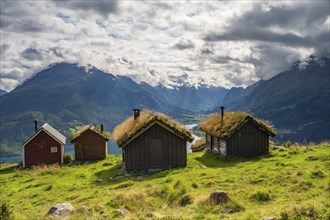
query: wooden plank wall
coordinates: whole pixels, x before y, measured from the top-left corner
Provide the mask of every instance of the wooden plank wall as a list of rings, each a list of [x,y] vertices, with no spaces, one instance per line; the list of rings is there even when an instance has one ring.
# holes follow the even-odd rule
[[[150,128],[134,140],[124,147],[125,152],[124,157],[125,162],[126,170],[130,171],[133,170],[139,170],[157,168],[175,167],[179,167],[186,166],[187,160],[187,154],[186,141],[182,139],[160,126],[156,124]],[[161,144],[161,146],[154,146]]]
[[[61,153],[62,147],[60,143],[59,143],[44,131],[41,131],[38,135],[33,138],[30,142],[25,145],[24,155],[25,159],[25,166],[28,167],[35,165],[42,164],[46,164],[61,163]],[[53,153],[51,151],[51,147],[57,147],[57,152]],[[41,148],[40,144],[45,147]]]
[[[107,155],[108,149],[107,140],[102,137],[94,132],[90,130],[87,130],[79,137],[74,141],[75,156],[75,160],[92,160],[105,159]]]
[[[256,126],[253,124],[249,122],[246,123],[246,124],[241,127],[239,131],[235,132],[227,141],[227,155],[230,156],[252,156],[257,155],[264,154],[268,152],[269,142],[269,137],[267,133],[261,130]]]

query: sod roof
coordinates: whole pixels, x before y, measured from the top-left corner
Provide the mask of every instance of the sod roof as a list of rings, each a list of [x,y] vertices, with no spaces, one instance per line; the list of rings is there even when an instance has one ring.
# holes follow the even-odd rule
[[[203,137],[202,138],[196,141],[191,147],[191,148],[193,152],[197,150],[198,150],[204,146],[205,148],[206,143],[206,139],[207,138]]]
[[[165,115],[161,113],[152,112],[148,111],[142,111],[137,119],[135,121],[133,116],[128,118],[123,122],[117,126],[115,128],[112,135],[113,139],[117,142],[118,146],[123,147],[129,142],[134,139],[141,134],[154,123],[158,123],[166,129],[181,137],[190,142],[193,140],[192,133],[184,128],[184,126]]]
[[[100,127],[97,127],[93,125],[86,125],[84,126],[83,126],[76,131],[70,135],[71,142],[72,142],[82,135],[82,134],[88,130],[92,131],[99,135],[107,140],[109,140],[110,136],[110,133],[106,131],[104,131],[102,132]]]
[[[275,136],[275,131],[273,127],[267,122],[263,120],[254,117],[247,113],[243,112],[224,112],[224,118],[222,123],[221,120],[221,114],[217,113],[210,115],[200,124],[200,130],[218,138],[227,138],[243,125],[245,123],[249,121],[253,123],[261,129],[268,133],[271,136]]]

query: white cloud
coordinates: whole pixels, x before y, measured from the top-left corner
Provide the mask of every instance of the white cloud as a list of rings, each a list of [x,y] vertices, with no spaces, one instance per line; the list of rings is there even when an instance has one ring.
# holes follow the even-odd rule
[[[38,71],[54,62],[78,62],[84,65],[90,64],[110,73],[129,76],[139,82],[146,82],[152,85],[162,84],[169,87],[186,84],[191,86],[208,85],[229,87],[250,85],[260,79],[267,79],[288,68],[292,61],[305,58],[312,53],[326,52],[323,48],[329,48],[329,26],[330,18],[323,8],[329,8],[329,1],[309,2],[245,2],[225,1],[187,2],[144,2],[95,0],[91,1],[14,1],[5,0],[1,2],[1,43],[0,89],[11,90]]]

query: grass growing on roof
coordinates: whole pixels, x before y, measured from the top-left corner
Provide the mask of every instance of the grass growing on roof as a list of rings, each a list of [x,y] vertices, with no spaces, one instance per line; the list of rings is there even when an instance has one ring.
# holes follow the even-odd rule
[[[102,128],[91,125],[86,125],[82,126],[75,127],[77,128],[75,129],[70,129],[70,140],[72,141],[79,137],[81,134],[90,129],[92,131],[98,134],[107,139],[111,138],[110,137],[110,133],[106,131],[101,131],[101,129]]]
[[[207,138],[203,137],[202,138],[196,141],[191,147],[192,150],[196,150],[200,148],[202,146],[206,144],[206,139]]]
[[[221,123],[221,114],[219,113],[215,113],[210,115],[201,123],[200,128],[203,131],[217,137],[222,138],[227,136],[234,132],[237,127],[243,122],[249,118],[253,120],[262,127],[268,132],[273,135],[275,135],[275,131],[273,127],[267,122],[263,120],[252,117],[250,114],[243,112],[224,112],[224,116],[223,123]]]
[[[64,165],[37,166],[31,169],[18,170],[15,164],[2,164],[0,168],[0,200],[3,199],[11,210],[13,219],[45,219],[45,215],[52,205],[64,202],[69,202],[76,208],[86,205],[88,209],[84,212],[75,212],[69,216],[67,220],[94,219],[259,219],[265,216],[272,216],[281,219],[329,219],[330,215],[329,209],[330,205],[329,197],[330,187],[329,181],[330,173],[330,147],[329,142],[319,146],[294,146],[287,148],[273,146],[268,157],[258,157],[247,159],[238,158],[226,160],[217,158],[211,154],[204,152],[188,154],[187,167],[183,168],[164,170],[156,173],[134,172],[126,176],[121,161],[121,156],[110,155],[106,159],[87,164],[70,166]],[[213,190],[225,190],[234,203],[223,206],[210,206],[204,203]],[[114,210],[125,208],[130,212],[122,215]],[[102,213],[108,214],[107,218],[102,218]]]
[[[162,113],[146,111],[145,110],[140,113],[140,115],[137,120],[134,120],[134,117],[132,116],[128,118],[123,122],[117,126],[115,128],[112,135],[113,138],[117,143],[120,146],[124,145],[127,141],[134,137],[134,135],[145,128],[151,124],[155,121],[158,121],[162,123],[167,126],[178,134],[183,136],[189,140],[193,140],[193,137],[190,131],[186,130],[184,126]]]

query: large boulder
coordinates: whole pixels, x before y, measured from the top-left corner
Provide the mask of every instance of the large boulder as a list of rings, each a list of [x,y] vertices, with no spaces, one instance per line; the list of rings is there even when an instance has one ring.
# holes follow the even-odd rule
[[[222,190],[217,190],[213,192],[212,192],[209,197],[208,200],[210,203],[215,204],[224,204],[230,201],[230,200],[226,192]]]
[[[67,215],[76,210],[75,209],[70,203],[60,203],[51,207],[47,214],[47,215],[51,215],[55,217],[62,217]]]

